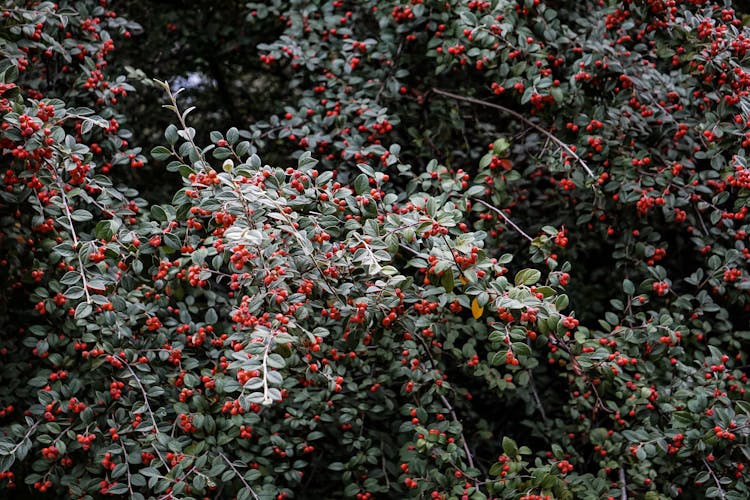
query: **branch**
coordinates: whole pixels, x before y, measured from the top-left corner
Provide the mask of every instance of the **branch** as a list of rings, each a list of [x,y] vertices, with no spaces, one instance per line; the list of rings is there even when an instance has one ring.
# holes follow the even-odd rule
[[[388,473],[386,467],[386,463],[385,452],[383,448],[383,442],[381,439],[380,443],[381,459],[381,466],[384,477],[386,484],[386,491],[390,491],[391,485],[388,477]]]
[[[374,99],[375,102],[378,103],[381,95],[389,80],[393,74],[398,65],[400,59],[404,44],[405,39],[403,37],[397,49],[396,55],[389,71],[385,78],[384,77],[380,87]]]
[[[513,110],[503,106],[478,99],[459,95],[443,90],[436,88],[431,89],[437,94],[457,100],[492,108],[499,110],[516,118],[547,137],[570,155],[581,165],[591,178],[596,179],[595,175],[581,157],[566,144],[550,132],[533,122],[521,114]]]
[[[73,242],[73,248],[76,254],[79,267],[79,273],[82,279],[82,283],[86,299],[86,303],[91,304],[92,300],[88,288],[88,283],[83,262],[80,253],[80,241],[77,236],[74,225],[74,223],[66,195],[65,186],[60,176],[51,163],[47,162],[54,177],[60,191],[62,203],[69,226]]]
[[[345,303],[338,294],[324,273],[312,252],[308,252],[302,238],[297,231],[294,230],[294,223],[283,211],[284,206],[280,205],[277,200],[273,200],[269,199],[272,204],[277,208],[278,212],[285,220],[291,229],[286,229],[282,228],[280,229],[292,235],[298,242],[303,251],[310,259],[320,275],[338,302]]]
[[[721,500],[725,500],[727,498],[720,482],[714,472],[705,458],[701,458],[706,468],[710,475],[713,479],[719,492]]]
[[[196,145],[187,125],[185,119],[186,114],[194,108],[189,108],[186,112],[180,113],[176,98],[176,95],[185,89],[179,89],[177,92],[173,93],[168,82],[156,80],[166,92],[172,105],[163,105],[163,107],[171,110],[176,114],[181,127],[185,134],[183,138],[188,141],[196,153],[201,164],[201,168],[205,171],[209,168],[209,164],[206,161],[200,148]]]
[[[265,406],[272,404],[273,400],[269,394],[268,377],[268,356],[272,340],[270,334],[264,351],[262,363],[263,377],[263,399],[262,404]]]
[[[621,484],[622,482],[621,489],[621,500],[626,500],[628,499],[627,488],[626,478],[624,466],[621,466],[619,470],[619,477]]]
[[[445,405],[452,417],[453,421],[460,425],[463,430],[463,427],[453,407],[445,396],[441,394],[440,396],[441,402]],[[467,440],[464,435],[462,430],[461,435],[461,440],[463,444],[464,450],[467,456],[467,460],[469,465],[472,469],[475,468],[472,453],[469,447]]]
[[[475,467],[473,460],[473,455],[463,432],[463,427],[453,407],[447,398],[442,394],[440,394],[441,401],[449,412],[453,421],[462,428],[460,436],[467,459],[470,468],[474,469]],[[437,366],[428,346],[420,334],[415,336],[423,346],[429,358],[431,366],[434,370],[437,370]]]
[[[451,255],[453,262],[456,266],[460,276],[465,279],[466,277],[453,252],[453,248],[451,248],[451,247],[448,240],[445,235],[441,235],[443,240]]]
[[[128,454],[122,439],[119,439],[120,443],[123,453],[124,462],[126,466],[127,479],[128,483],[128,488],[131,498],[133,497],[134,493],[132,486],[131,479],[131,474],[128,461]]]
[[[259,500],[258,496],[255,492],[232,463],[221,451],[217,451],[218,455],[224,460],[235,473],[243,484],[248,490],[255,500]]]
[[[530,386],[535,402],[539,410],[541,416],[545,424],[545,425],[549,425],[549,421],[545,411],[534,381],[533,372],[532,368],[527,370],[529,376]]]
[[[155,417],[150,405],[147,393],[139,378],[127,361],[116,356],[115,356],[127,369],[133,377],[142,393],[144,404],[149,415],[153,426],[154,432],[158,435],[159,431]],[[161,462],[166,466],[167,470],[171,472],[171,469],[168,463],[164,458],[156,445],[152,445]]]
[[[501,216],[505,221],[508,224],[516,230],[520,234],[529,241],[533,243],[533,238],[526,233],[517,225],[503,212],[499,209],[488,203],[480,199],[474,198],[474,202],[475,201],[479,203],[492,210]]]
[[[40,425],[41,421],[37,421],[32,425],[21,440],[11,449],[3,455],[15,455],[16,452],[31,435],[38,426]]]

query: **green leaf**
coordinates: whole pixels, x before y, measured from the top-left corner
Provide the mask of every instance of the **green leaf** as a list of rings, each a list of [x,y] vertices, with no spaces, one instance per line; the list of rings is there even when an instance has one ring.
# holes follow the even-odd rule
[[[164,233],[163,236],[166,246],[175,250],[180,250],[182,247],[180,239],[176,235],[172,233]]]
[[[227,131],[226,138],[228,143],[231,144],[235,144],[239,139],[239,132],[237,128],[236,127],[232,127]]]
[[[261,478],[262,477],[262,473],[260,470],[256,469],[249,469],[244,475],[243,477],[249,482],[255,482]]]
[[[532,352],[530,348],[526,343],[520,342],[515,342],[511,344],[514,353],[518,356],[529,356]]]
[[[161,206],[157,205],[153,205],[151,208],[151,215],[152,219],[158,222],[164,222],[168,220],[168,216],[165,210]]]
[[[43,387],[48,384],[49,380],[47,377],[35,377],[33,378],[32,378],[26,382],[29,386],[34,387]]]
[[[106,241],[111,240],[115,233],[119,228],[119,223],[114,220],[103,220],[98,222],[95,228],[95,235],[97,239],[102,239]]]
[[[237,500],[251,500],[256,497],[253,496],[253,492],[249,488],[245,487],[240,490],[239,491],[237,495]]]
[[[747,415],[750,416],[750,402],[749,402],[742,400],[736,400],[735,403],[738,409],[743,412]]]
[[[298,168],[301,170],[305,170],[314,167],[318,163],[318,159],[312,158],[312,155],[310,151],[305,151],[300,156],[298,160]]]
[[[113,478],[117,478],[124,475],[126,472],[128,467],[126,463],[120,463],[115,466],[111,473],[111,477]]]
[[[1,80],[2,79],[3,83],[11,83],[16,81],[20,73],[18,68],[15,64],[11,64],[3,71]]]
[[[77,209],[79,210],[74,210],[71,214],[72,219],[77,222],[83,222],[88,221],[93,219],[93,215],[89,211],[81,209]]]
[[[451,293],[455,286],[454,276],[452,271],[448,270],[442,275],[441,280],[441,286],[445,287],[446,292]]]
[[[541,277],[541,273],[539,270],[526,268],[520,271],[516,274],[514,281],[517,286],[524,285],[532,285],[538,282]]]
[[[479,166],[480,170],[488,167],[492,161],[494,157],[494,153],[487,153],[480,159]],[[484,186],[474,186],[480,189],[478,194],[484,192]]]
[[[218,147],[212,151],[212,154],[214,158],[220,160],[224,160],[228,159],[231,155],[231,153],[230,149],[223,147]],[[223,169],[226,171],[230,171],[231,170]]]
[[[355,179],[353,185],[356,193],[361,195],[362,194],[369,191],[369,181],[368,177],[364,174],[359,174]]]
[[[73,286],[64,291],[64,297],[71,300],[75,300],[79,299],[85,295],[85,292],[82,286]]]
[[[693,425],[694,422],[693,413],[685,411],[675,411],[677,412],[672,412],[671,416],[675,424],[677,424],[679,428],[685,428]]]
[[[542,287],[537,287],[537,293],[542,293],[543,297],[546,298],[550,297],[554,295],[555,295],[555,291],[553,288],[546,286],[540,286]]]
[[[550,90],[550,95],[551,95],[557,104],[562,103],[564,99],[564,95],[562,89],[559,87],[552,87]]]
[[[171,151],[165,147],[161,146],[155,146],[151,151],[151,155],[154,159],[158,161],[162,161],[167,159],[171,157],[172,155]]]
[[[0,453],[0,472],[6,472],[10,470],[12,466],[15,461],[15,455],[12,454],[4,455]]]
[[[75,319],[82,319],[88,317],[93,312],[93,308],[91,304],[83,302],[76,307],[74,315]]]
[[[358,494],[361,490],[361,489],[359,485],[355,483],[351,483],[346,486],[344,490],[344,495],[347,497],[353,497]]]
[[[555,307],[557,311],[561,311],[568,307],[569,303],[569,299],[567,295],[563,294],[562,294],[555,299]]]
[[[164,134],[166,139],[171,146],[177,143],[179,138],[178,135],[178,130],[176,126],[171,123],[166,129]]]
[[[509,437],[505,436],[502,440],[502,447],[504,452],[507,456],[511,458],[515,458],[518,454],[518,448],[516,442]]]
[[[64,285],[75,285],[81,281],[81,276],[79,272],[75,271],[69,271],[60,279],[60,283]]]
[[[510,146],[509,142],[504,138],[499,138],[494,141],[492,149],[495,155],[502,155]]]

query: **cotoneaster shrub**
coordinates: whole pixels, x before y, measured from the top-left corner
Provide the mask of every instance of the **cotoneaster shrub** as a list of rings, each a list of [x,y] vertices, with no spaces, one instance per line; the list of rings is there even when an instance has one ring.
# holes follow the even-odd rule
[[[122,126],[136,89],[120,76],[113,37],[141,32],[139,26],[116,15],[106,2],[8,2],[3,18],[2,151],[6,166],[2,182],[2,276],[8,292],[1,306],[0,488],[22,496],[170,498],[669,498],[747,498],[749,404],[747,400],[748,279],[746,138],[748,81],[744,65],[749,34],[733,8],[704,2],[629,2],[562,7],[553,2],[270,2],[247,5],[241,48],[259,39],[260,82],[274,81],[278,112],[221,132],[209,132],[210,113],[190,114],[167,83],[159,120],[174,120],[148,159]],[[183,185],[155,189],[164,199],[147,204],[130,185],[158,167],[181,175]],[[145,43],[164,43],[165,36],[148,39],[153,19],[143,18]]]

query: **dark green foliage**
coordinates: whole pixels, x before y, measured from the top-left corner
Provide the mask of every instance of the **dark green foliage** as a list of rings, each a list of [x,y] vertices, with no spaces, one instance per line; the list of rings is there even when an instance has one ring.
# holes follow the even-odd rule
[[[741,16],[729,7],[698,1],[546,2],[427,0],[400,1],[122,2],[82,0],[72,3],[5,1],[0,36],[0,148],[6,165],[0,185],[0,277],[7,291],[0,304],[0,491],[61,497],[210,498],[707,498],[745,499],[750,405],[746,394],[750,313],[748,231],[750,74],[746,70],[750,36]]]

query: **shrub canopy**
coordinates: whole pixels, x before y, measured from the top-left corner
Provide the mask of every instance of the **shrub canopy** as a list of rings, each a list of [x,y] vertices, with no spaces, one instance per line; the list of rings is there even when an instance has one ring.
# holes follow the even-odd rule
[[[65,498],[422,498],[449,499],[748,498],[744,471],[750,459],[750,400],[746,394],[750,313],[749,238],[750,32],[741,6],[700,0],[525,1],[391,0],[386,1],[144,2],[6,0],[0,22],[0,150],[4,163],[0,194],[0,279],[6,288],[0,307],[0,494]]]

